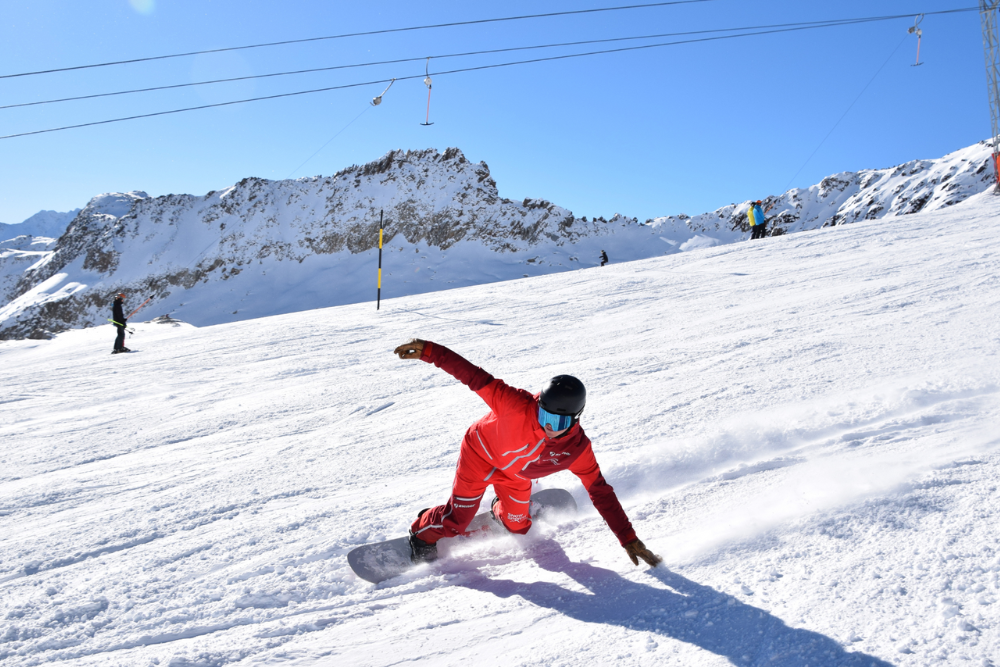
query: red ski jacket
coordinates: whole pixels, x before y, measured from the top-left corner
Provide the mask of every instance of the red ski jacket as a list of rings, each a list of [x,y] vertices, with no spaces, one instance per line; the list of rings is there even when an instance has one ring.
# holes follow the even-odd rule
[[[470,445],[495,467],[508,475],[529,479],[536,479],[567,469],[580,478],[594,505],[623,546],[637,537],[613,489],[604,479],[593,452],[591,442],[578,422],[563,436],[553,439],[547,438],[538,421],[538,396],[521,389],[511,387],[444,346],[426,341],[421,359],[444,370],[474,391],[486,402],[491,411],[472,425],[465,434],[466,443]]]

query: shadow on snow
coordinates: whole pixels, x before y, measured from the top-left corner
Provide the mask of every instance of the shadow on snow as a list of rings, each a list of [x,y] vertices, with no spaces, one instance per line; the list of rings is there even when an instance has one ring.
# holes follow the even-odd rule
[[[531,556],[542,569],[566,574],[591,593],[575,592],[551,582],[525,583],[479,576],[460,585],[506,598],[516,595],[540,607],[551,609],[578,621],[622,626],[689,643],[728,659],[735,665],[781,667],[826,666],[891,667],[891,663],[865,654],[846,651],[838,642],[817,632],[789,627],[779,618],[730,596],[687,579],[662,567],[648,570],[648,574],[667,586],[668,590],[630,581],[610,570],[571,561],[557,543],[549,541],[533,547]]]

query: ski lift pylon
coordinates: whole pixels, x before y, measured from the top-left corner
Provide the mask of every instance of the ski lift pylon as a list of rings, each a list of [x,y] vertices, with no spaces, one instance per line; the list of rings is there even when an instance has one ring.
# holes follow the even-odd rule
[[[433,125],[433,123],[429,121],[429,111],[432,86],[432,80],[429,74],[429,65],[430,57],[428,57],[425,66],[425,78],[423,81],[428,89],[427,109],[425,122],[420,125],[426,126]]]
[[[918,26],[925,16],[920,14],[915,17],[914,25],[908,29],[908,34],[916,34],[918,38],[916,61],[913,66],[919,66],[924,64],[920,62],[920,50],[922,31]]]
[[[392,78],[385,90],[379,95],[373,98],[371,102],[371,106],[377,106],[381,104],[382,98],[391,87],[396,79]]]

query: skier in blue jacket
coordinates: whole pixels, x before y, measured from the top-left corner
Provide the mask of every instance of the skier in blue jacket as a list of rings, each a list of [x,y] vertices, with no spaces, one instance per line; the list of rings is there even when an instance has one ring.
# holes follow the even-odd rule
[[[757,199],[751,206],[747,214],[752,229],[751,240],[762,238],[766,235],[766,221],[764,213],[761,207],[762,201]]]

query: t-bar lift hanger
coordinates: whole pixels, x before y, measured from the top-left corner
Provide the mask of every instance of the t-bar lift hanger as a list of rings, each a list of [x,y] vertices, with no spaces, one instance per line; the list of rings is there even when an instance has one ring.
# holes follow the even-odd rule
[[[371,106],[377,106],[382,103],[382,98],[391,87],[396,79],[392,78],[389,84],[383,92],[379,95],[373,98],[371,102]]]
[[[914,25],[908,29],[908,33],[911,34],[915,33],[918,38],[916,61],[913,66],[918,66],[922,65],[919,58],[921,41],[922,31],[918,26],[925,16],[921,14],[916,16]]]
[[[428,90],[427,112],[425,122],[420,124],[424,126],[434,125],[429,120],[429,111],[432,86],[432,80],[429,74],[429,63],[430,57],[428,57],[425,66],[425,73],[426,77],[422,82],[427,86]]]

